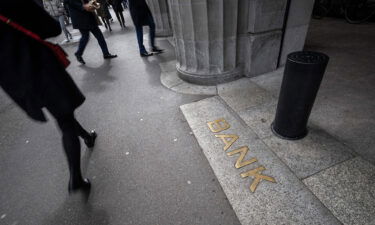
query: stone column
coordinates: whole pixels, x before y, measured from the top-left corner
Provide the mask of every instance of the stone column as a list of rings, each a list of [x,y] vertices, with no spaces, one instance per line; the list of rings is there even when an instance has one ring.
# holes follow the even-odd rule
[[[243,68],[244,75],[248,77],[252,77],[276,70],[278,64],[278,60],[280,52],[280,48],[282,36],[283,21],[287,6],[287,0],[239,0],[239,13],[238,48],[239,62]]]
[[[287,55],[292,52],[299,51],[303,50],[306,38],[308,31],[309,25],[314,4],[314,0],[290,0],[290,4],[286,27],[284,35],[284,39],[282,45],[282,49],[280,61],[280,67],[286,63]]]
[[[169,0],[171,20],[172,24],[176,47],[177,68],[180,78],[192,83],[206,85],[222,83],[233,80],[242,75],[237,62],[237,32],[238,10],[238,0]]]
[[[169,9],[168,5],[167,0],[147,0],[147,3],[153,15],[154,21],[155,19],[156,29],[156,36],[159,37],[167,37],[172,35],[172,30],[169,17]]]

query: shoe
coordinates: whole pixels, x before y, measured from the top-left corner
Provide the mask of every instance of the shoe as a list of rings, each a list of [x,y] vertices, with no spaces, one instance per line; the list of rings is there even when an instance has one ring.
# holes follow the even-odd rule
[[[93,130],[91,131],[90,131],[89,135],[90,137],[84,140],[85,143],[88,148],[93,148],[95,144],[95,139],[96,141],[97,136],[96,132]]]
[[[153,47],[152,50],[153,53],[158,54],[162,53],[165,51],[162,49],[157,48],[159,47]]]
[[[82,57],[83,56],[77,55],[75,52],[75,55],[77,59],[77,61],[81,63],[81,64],[85,64],[85,62]]]
[[[118,56],[116,55],[109,54],[107,55],[102,56],[105,58],[103,59],[110,59],[115,58]]]
[[[91,184],[89,180],[87,179],[83,179],[78,182],[74,183],[73,183],[70,179],[68,188],[69,194],[71,194],[75,192],[80,191],[80,190],[85,192],[89,192],[91,188]]]
[[[140,55],[142,57],[148,57],[153,55],[153,53],[143,52],[141,52]]]

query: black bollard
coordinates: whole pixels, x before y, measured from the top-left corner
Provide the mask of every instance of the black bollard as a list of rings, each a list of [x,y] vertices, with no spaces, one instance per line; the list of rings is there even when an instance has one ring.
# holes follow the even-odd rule
[[[304,138],[308,134],[307,124],[314,102],[322,80],[329,58],[327,55],[321,53],[305,51],[289,53],[285,67],[284,75],[281,87],[277,109],[275,119],[271,126],[273,133],[280,138],[291,140],[296,140]]]

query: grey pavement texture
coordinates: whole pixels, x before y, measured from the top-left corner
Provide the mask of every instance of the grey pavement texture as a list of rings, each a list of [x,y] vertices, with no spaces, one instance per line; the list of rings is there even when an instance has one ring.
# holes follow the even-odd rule
[[[280,139],[273,134],[270,128],[275,116],[276,106],[275,104],[266,104],[253,107],[239,112],[240,116],[246,123],[265,143],[301,180],[322,170],[330,167],[336,164],[349,159],[355,156],[351,149],[350,149],[323,130],[313,124],[309,124],[310,129],[308,136],[303,139],[295,141],[289,141]]]
[[[369,48],[374,40],[375,30],[371,24],[356,26],[348,24],[344,21],[335,19],[326,19],[322,21],[312,21],[305,49],[327,53],[331,58],[330,62],[310,118],[308,137],[298,141],[288,141],[279,139],[272,134],[270,126],[274,118],[277,98],[279,94],[284,68],[253,78],[245,78],[218,86],[218,97],[208,99],[182,106],[183,112],[230,201],[242,224],[284,224],[282,218],[273,218],[274,214],[269,212],[264,219],[262,212],[268,210],[272,211],[274,206],[283,205],[291,211],[281,213],[286,216],[290,213],[288,224],[316,224],[308,220],[302,221],[305,211],[295,219],[294,206],[298,205],[298,201],[309,202],[309,198],[301,195],[289,196],[288,201],[297,201],[288,206],[282,198],[274,198],[275,192],[287,189],[284,193],[299,187],[297,183],[303,181],[306,186],[300,190],[313,193],[328,209],[342,224],[375,224],[374,201],[375,147],[374,116],[375,106],[373,101],[375,97],[374,86],[374,65],[371,60],[375,55],[374,48]],[[228,158],[220,149],[223,145],[204,125],[209,119],[213,120],[221,117],[228,117],[231,124],[235,124],[228,132],[245,136],[240,143],[248,145],[253,154],[264,161],[268,171],[275,177],[295,176],[297,182],[277,182],[281,187],[276,191],[271,191],[271,184],[258,187],[273,200],[274,205],[262,208],[266,204],[260,196],[242,197],[243,180],[238,177],[232,164],[228,164]],[[282,165],[273,171],[265,158],[271,158],[272,153],[276,156],[272,166]],[[245,132],[244,123],[251,131]],[[246,204],[246,199],[252,199],[251,203]],[[275,220],[267,221],[270,217]],[[289,170],[282,170],[283,166]],[[285,210],[280,206],[278,210]],[[255,211],[260,208],[260,212]]]
[[[332,212],[341,221],[345,224],[366,225],[374,225],[375,221],[374,217],[375,213],[375,166],[364,160],[360,157],[356,157],[356,158],[337,165],[322,172],[314,176],[304,180],[304,182],[314,193]],[[348,204],[351,207],[348,209]]]
[[[181,79],[178,75],[178,73],[176,69],[176,60],[165,62],[158,64],[160,65],[161,73],[160,79],[162,84],[167,88],[168,88],[178,93],[194,95],[216,95],[217,93],[217,86],[205,86],[189,83]]]
[[[68,180],[68,169],[63,152],[59,133],[52,117],[47,124],[36,123],[27,118],[4,94],[0,95],[0,225],[65,225],[128,225],[174,225],[209,224],[236,225],[240,224],[190,129],[179,109],[180,105],[201,99],[203,96],[189,96],[172,92],[161,85],[159,63],[175,60],[174,52],[168,41],[159,41],[158,45],[167,51],[163,54],[145,59],[139,57],[135,33],[127,10],[125,11],[127,29],[122,30],[117,23],[113,23],[113,33],[105,32],[105,36],[111,52],[120,56],[110,61],[103,60],[101,52],[96,40],[92,37],[83,56],[87,63],[84,67],[79,65],[73,57],[69,72],[88,99],[77,111],[77,119],[88,129],[96,129],[99,135],[95,149],[91,152],[82,147],[82,159],[85,177],[90,178],[93,186],[88,203],[84,205],[79,195],[70,197],[67,192]],[[65,50],[72,56],[77,45],[68,45]]]
[[[184,105],[181,108],[201,147],[215,173],[236,213],[242,225],[263,224],[293,224],[297,225],[306,224],[325,224],[330,225],[337,224],[341,224],[331,213],[290,170],[256,135],[248,126],[244,125],[241,121],[219,97],[212,97],[197,102]],[[230,124],[230,128],[224,131],[216,133],[221,135],[226,134],[234,134],[240,137],[227,152],[231,151],[243,146],[248,146],[249,150],[245,160],[249,160],[254,156],[258,161],[238,170],[234,166],[237,157],[228,157],[225,151],[223,150],[224,144],[208,127],[207,123],[222,118],[223,118]],[[250,192],[249,187],[254,180],[253,178],[242,179],[240,174],[259,167],[263,166],[267,169],[261,174],[275,178],[276,184],[262,179],[255,192]]]
[[[310,122],[324,130],[337,139],[346,145],[371,163],[375,164],[375,131],[373,128],[375,125],[375,119],[374,115],[375,107],[375,89],[373,88],[375,84],[375,65],[372,60],[375,56],[375,48],[371,48],[375,35],[375,27],[371,24],[365,24],[358,26],[348,24],[343,20],[331,19],[327,18],[322,21],[312,20],[308,34],[305,49],[309,50],[322,52],[330,56],[330,60],[311,114]],[[251,80],[277,97],[280,89],[283,73],[282,69],[274,72],[253,78]]]

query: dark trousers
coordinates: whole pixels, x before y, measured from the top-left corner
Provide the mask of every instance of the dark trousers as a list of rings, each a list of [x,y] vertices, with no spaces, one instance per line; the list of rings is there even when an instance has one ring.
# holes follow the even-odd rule
[[[89,40],[90,34],[90,32],[94,35],[98,42],[104,55],[109,55],[109,53],[107,45],[103,35],[99,27],[94,27],[96,28],[88,29],[79,29],[80,31],[82,36],[80,40],[78,50],[77,49],[76,55],[82,56],[86,46]]]
[[[86,139],[90,137],[89,133],[83,128],[75,118],[73,114],[69,115],[59,116],[55,118],[60,129],[62,133],[63,146],[67,159],[69,167],[70,175],[70,181],[76,183],[82,180],[81,167],[80,165],[81,155],[80,153],[81,149],[79,137]]]
[[[146,52],[146,50],[143,44],[143,26],[136,26],[136,31],[137,37],[140,53],[142,53]],[[153,19],[152,16],[149,16],[148,21],[148,25],[150,29],[150,44],[153,49],[155,46],[155,24]]]

